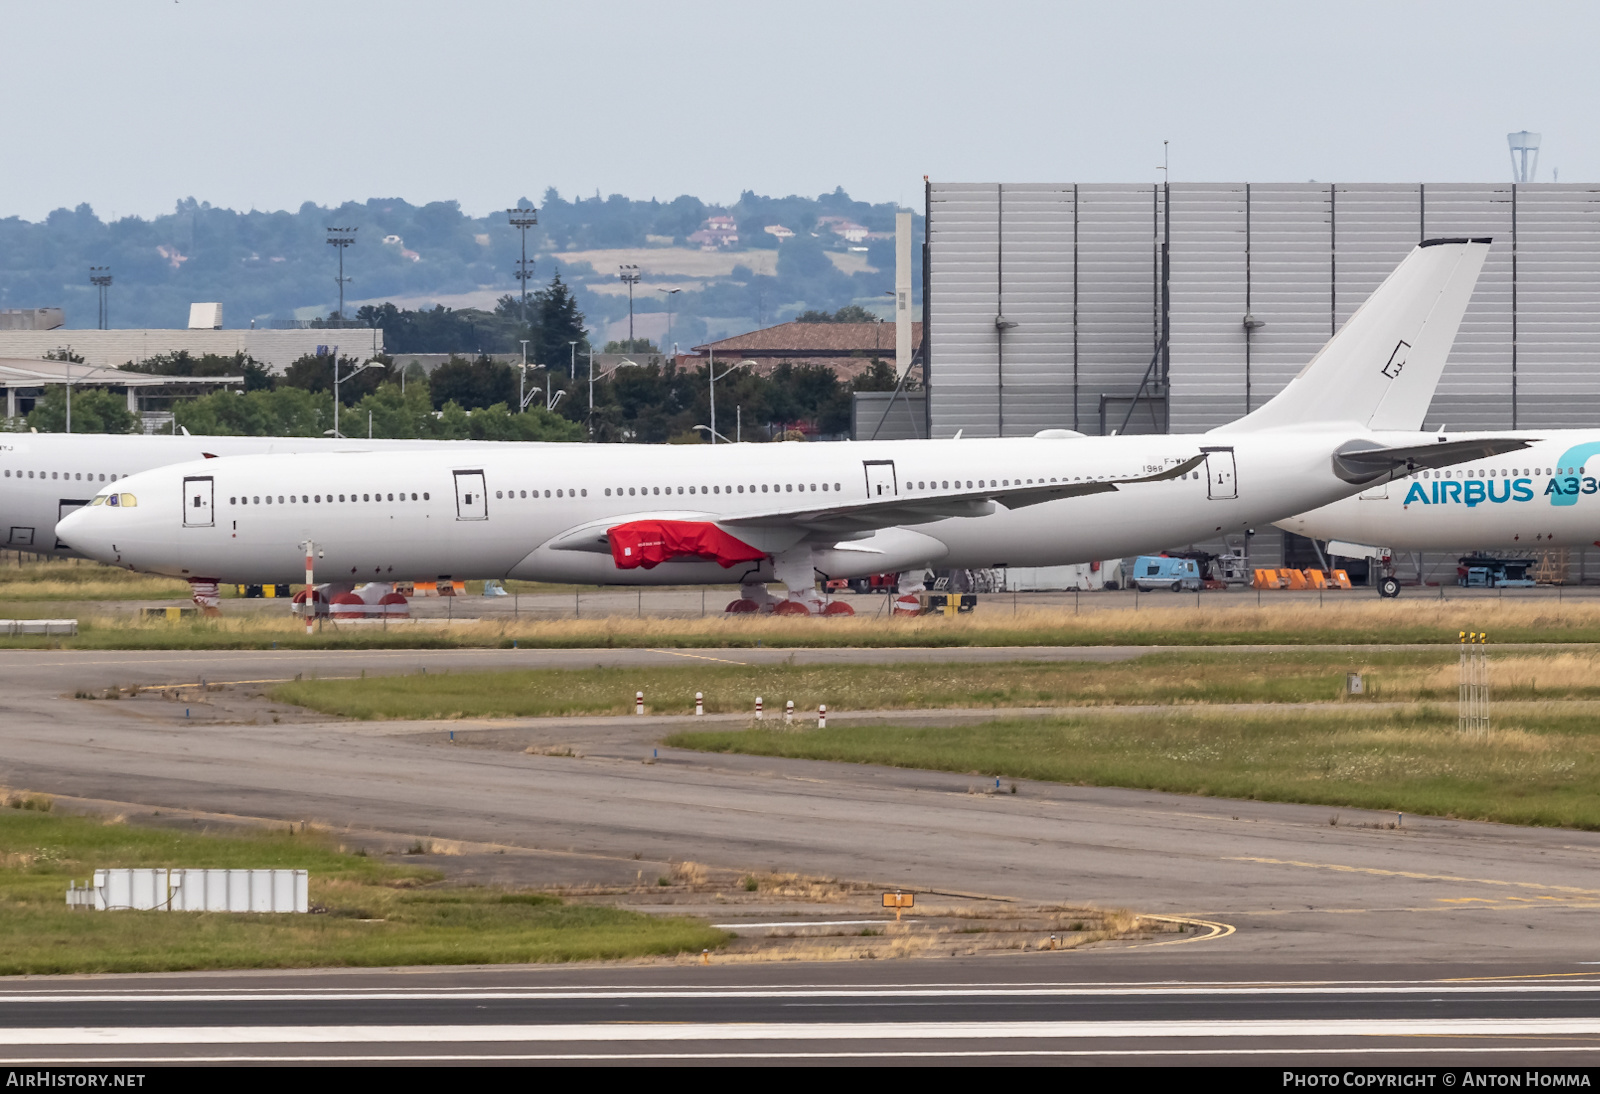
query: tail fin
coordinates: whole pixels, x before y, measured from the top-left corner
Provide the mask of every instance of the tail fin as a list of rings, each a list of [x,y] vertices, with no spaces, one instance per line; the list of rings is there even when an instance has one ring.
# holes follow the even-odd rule
[[[1428,239],[1417,246],[1299,373],[1278,395],[1254,412],[1214,432],[1250,432],[1328,422],[1355,423],[1376,430],[1419,430],[1488,253],[1489,238]]]

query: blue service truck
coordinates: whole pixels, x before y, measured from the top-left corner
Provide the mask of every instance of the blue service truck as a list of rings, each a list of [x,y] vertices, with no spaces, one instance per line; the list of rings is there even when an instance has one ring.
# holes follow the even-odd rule
[[[1199,590],[1204,584],[1198,560],[1163,556],[1139,556],[1134,561],[1131,583],[1138,589],[1145,592],[1165,588],[1174,592]]]

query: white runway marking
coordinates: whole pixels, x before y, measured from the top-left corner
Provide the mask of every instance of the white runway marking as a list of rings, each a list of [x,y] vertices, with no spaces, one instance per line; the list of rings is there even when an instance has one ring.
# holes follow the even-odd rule
[[[1600,1036],[1600,1018],[1537,1018],[1529,1019],[1427,1019],[1059,1021],[820,1023],[590,1023],[550,1024],[149,1027],[47,1027],[0,1029],[0,1046],[64,1046],[249,1044],[520,1043],[624,1042],[953,1040],[1211,1038]]]
[[[1206,985],[1202,984],[981,986],[887,986],[868,988],[813,986],[795,988],[653,989],[623,987],[600,989],[558,988],[309,991],[290,989],[263,989],[236,991],[168,989],[133,992],[86,992],[79,989],[12,990],[0,992],[0,1003],[214,1003],[407,1001],[769,999],[774,1000],[851,999],[1145,997],[1417,995],[1452,996],[1541,993],[1597,993],[1600,980],[1542,982],[1346,984],[1315,983],[1300,985]]]

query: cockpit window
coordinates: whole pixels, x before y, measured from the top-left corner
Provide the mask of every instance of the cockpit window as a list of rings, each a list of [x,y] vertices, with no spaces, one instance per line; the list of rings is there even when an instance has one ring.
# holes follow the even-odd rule
[[[116,507],[134,507],[138,505],[136,496],[130,493],[108,494],[105,500],[105,504]]]
[[[98,506],[107,504],[108,500],[107,496],[101,495],[102,496],[97,496],[92,500],[91,505]]]

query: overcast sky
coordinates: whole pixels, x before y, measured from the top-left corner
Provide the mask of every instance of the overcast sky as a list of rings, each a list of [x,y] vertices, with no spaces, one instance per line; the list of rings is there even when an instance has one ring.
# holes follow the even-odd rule
[[[920,204],[922,175],[948,181],[1145,181],[1159,178],[1163,139],[1170,140],[1173,181],[1484,181],[1510,178],[1505,133],[1526,128],[1544,133],[1539,180],[1591,181],[1600,176],[1596,118],[1600,5],[1572,3],[1070,3],[819,0],[759,3],[286,0],[62,0],[46,6],[2,0],[10,41],[1,75],[7,169],[0,178],[0,215],[39,219],[51,209],[89,201],[102,216],[164,213],[182,196],[236,208],[280,209],[380,196],[457,201],[479,214],[553,186],[564,192],[733,200],[740,191],[815,194],[840,186],[862,199]]]

